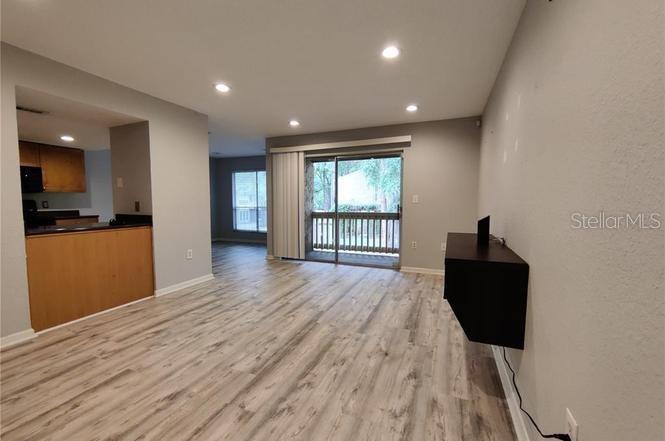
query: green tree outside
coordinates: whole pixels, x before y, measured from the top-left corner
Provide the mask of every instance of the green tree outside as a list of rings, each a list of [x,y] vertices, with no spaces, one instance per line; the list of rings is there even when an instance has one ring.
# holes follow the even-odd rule
[[[374,203],[372,207],[364,206],[341,206],[339,211],[366,211],[397,212],[400,201],[401,181],[401,157],[390,157],[386,158],[377,158],[353,160],[342,160],[338,162],[338,172],[341,177],[361,170],[367,182],[374,193]],[[334,162],[314,162],[314,170],[313,200],[315,211],[334,211]]]

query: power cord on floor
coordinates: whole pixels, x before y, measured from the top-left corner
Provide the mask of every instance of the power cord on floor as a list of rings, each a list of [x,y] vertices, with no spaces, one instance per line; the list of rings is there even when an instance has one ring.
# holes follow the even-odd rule
[[[503,347],[503,357],[506,364],[512,374],[512,381],[513,385],[518,397],[519,403],[519,409],[527,416],[542,438],[551,438],[558,439],[564,441],[572,441],[568,434],[544,434],[539,427],[533,418],[523,407],[523,403],[522,398],[516,383],[516,374],[512,367],[511,367],[506,354],[506,349],[507,348]]]

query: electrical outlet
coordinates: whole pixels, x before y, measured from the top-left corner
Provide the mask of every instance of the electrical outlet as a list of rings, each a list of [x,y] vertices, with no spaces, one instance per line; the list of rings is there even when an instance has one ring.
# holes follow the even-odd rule
[[[191,260],[193,257],[193,251],[192,249],[188,249],[186,252],[186,259]]]
[[[412,197],[412,202],[415,203],[419,203],[419,195],[415,194]]]
[[[577,423],[570,410],[570,409],[566,408],[566,432],[569,436],[572,441],[578,441],[578,435],[579,427]]]
[[[416,249],[417,247],[417,243],[416,241],[412,241],[411,243],[411,247],[412,249]]]

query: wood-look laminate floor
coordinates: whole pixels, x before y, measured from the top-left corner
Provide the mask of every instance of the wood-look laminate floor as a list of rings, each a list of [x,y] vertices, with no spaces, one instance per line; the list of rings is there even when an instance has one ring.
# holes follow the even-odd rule
[[[221,244],[213,246],[215,280],[165,296],[148,300],[43,334],[31,343],[1,353],[1,440],[8,440],[332,440],[442,440],[499,441],[516,439],[495,366],[488,347],[469,343],[441,295],[441,276],[406,274],[392,270],[264,259],[265,249],[257,246]]]

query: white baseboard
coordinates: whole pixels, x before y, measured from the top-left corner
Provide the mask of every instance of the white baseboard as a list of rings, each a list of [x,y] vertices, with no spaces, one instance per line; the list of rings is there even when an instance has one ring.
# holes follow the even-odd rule
[[[403,272],[410,273],[432,274],[430,275],[443,275],[445,270],[441,269],[420,268],[418,267],[404,267],[404,266],[399,269]]]
[[[64,323],[42,330],[36,333],[38,336],[51,331],[73,324],[114,311],[152,298],[152,296],[149,296],[120,305],[98,312]]]
[[[34,339],[37,335],[34,330],[32,328],[12,334],[11,334],[0,339],[0,349],[5,349]]]
[[[9,347],[31,340],[44,333],[107,313],[152,298],[153,297],[149,296],[93,314],[65,323],[40,331],[37,334],[32,328],[0,338],[0,349],[4,350]],[[155,291],[155,297],[164,295],[214,279],[213,273],[207,275],[169,286]]]
[[[515,431],[518,441],[530,441],[524,416],[519,407],[519,403],[517,395],[512,382],[512,375],[505,363],[503,356],[502,348],[495,346],[491,346],[495,361],[509,408]]]
[[[206,275],[192,279],[172,285],[159,289],[155,291],[155,297],[159,297],[165,295],[187,288],[195,285],[209,281],[214,279],[214,275],[211,273]]]

